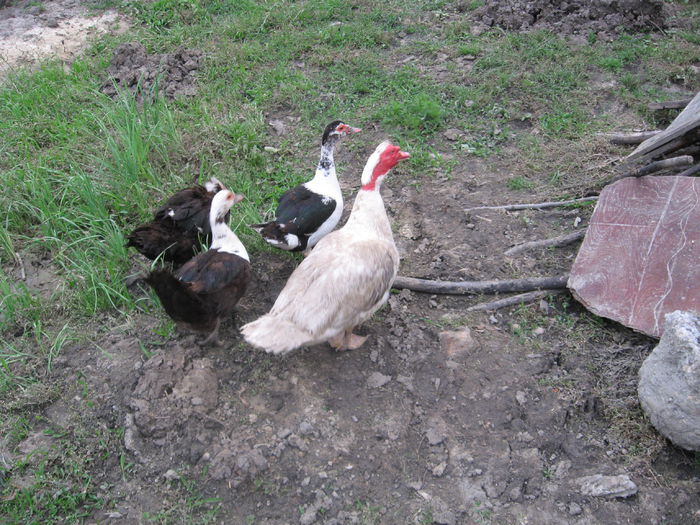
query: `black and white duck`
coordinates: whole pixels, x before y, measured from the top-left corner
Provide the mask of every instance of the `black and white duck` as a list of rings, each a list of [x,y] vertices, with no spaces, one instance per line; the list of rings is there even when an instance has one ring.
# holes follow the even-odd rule
[[[343,199],[335,168],[334,157],[334,150],[338,141],[347,135],[356,133],[362,130],[350,126],[341,121],[337,120],[327,125],[322,136],[320,158],[313,179],[286,191],[280,199],[274,220],[266,223],[251,225],[271,245],[284,250],[293,251],[309,251],[324,236],[333,230],[338,223],[343,211]]]

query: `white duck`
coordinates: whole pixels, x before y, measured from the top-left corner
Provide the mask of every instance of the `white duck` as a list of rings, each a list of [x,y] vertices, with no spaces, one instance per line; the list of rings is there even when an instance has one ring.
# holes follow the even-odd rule
[[[325,236],[293,272],[269,313],[242,327],[241,332],[249,343],[270,353],[283,354],[301,346],[327,342],[338,350],[359,348],[367,338],[352,333],[353,329],[367,319],[388,300],[390,289],[399,267],[399,255],[394,242],[390,224],[379,190],[383,180],[391,168],[410,155],[388,142],[382,142],[369,158],[362,174],[362,186],[356,197],[352,211],[344,227]]]

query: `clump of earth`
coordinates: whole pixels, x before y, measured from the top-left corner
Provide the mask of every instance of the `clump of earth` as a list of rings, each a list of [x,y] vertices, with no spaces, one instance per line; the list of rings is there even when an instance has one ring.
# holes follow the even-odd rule
[[[133,42],[120,45],[115,49],[111,63],[107,71],[109,78],[103,85],[101,91],[109,96],[115,96],[118,91],[117,87],[128,88],[139,96],[156,88],[168,98],[174,98],[180,96],[193,96],[196,92],[195,75],[201,65],[202,51],[181,48],[174,53],[156,54],[148,55],[145,48],[141,43]]]
[[[561,34],[584,34],[590,32],[608,34],[617,34],[623,32],[642,32],[657,31],[666,27],[666,15],[664,11],[664,3],[660,0],[595,0],[587,2],[548,0],[517,0],[505,2],[497,0],[486,0],[485,5],[474,11],[474,18],[487,26],[496,26],[509,30],[524,31],[532,29],[545,29]]]

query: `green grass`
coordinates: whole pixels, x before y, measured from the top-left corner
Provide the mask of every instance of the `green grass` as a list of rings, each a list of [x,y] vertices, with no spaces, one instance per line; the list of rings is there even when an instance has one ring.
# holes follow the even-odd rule
[[[161,312],[152,294],[131,294],[123,280],[135,271],[133,255],[123,246],[126,233],[146,219],[164,198],[186,185],[215,176],[247,198],[232,211],[232,225],[256,259],[270,249],[245,226],[269,215],[284,190],[309,178],[315,164],[320,133],[326,123],[338,117],[368,131],[346,140],[344,147],[358,153],[357,165],[337,167],[342,176],[360,173],[363,161],[359,152],[371,152],[377,141],[389,136],[412,154],[412,159],[396,169],[407,183],[419,188],[434,175],[450,177],[468,161],[519,163],[517,175],[506,179],[503,191],[540,191],[571,195],[593,133],[616,126],[599,109],[608,96],[639,111],[639,118],[653,120],[644,107],[650,101],[674,96],[664,90],[670,84],[692,92],[697,82],[691,66],[700,62],[700,41],[694,31],[684,30],[653,39],[646,35],[624,35],[607,43],[592,37],[578,44],[546,31],[517,34],[494,30],[475,36],[465,15],[455,16],[451,2],[432,0],[411,3],[389,0],[378,7],[371,2],[338,0],[275,1],[231,0],[158,0],[154,2],[120,2],[108,0],[100,5],[115,7],[132,16],[134,25],[122,36],[97,38],[83,56],[68,66],[49,60],[34,72],[18,70],[0,82],[0,341],[0,413],[15,444],[41,425],[28,415],[61,392],[51,373],[65,348],[96,336],[92,325],[126,322],[129,316]],[[1,500],[0,513],[21,522],[75,522],[107,503],[98,497],[92,483],[90,461],[62,442],[60,458],[15,466],[8,474],[9,481],[27,477],[32,482],[10,499]],[[173,52],[180,46],[201,49],[204,57],[196,97],[167,101],[155,91],[139,104],[126,92],[112,100],[98,92],[116,44],[136,40],[143,42],[149,53]],[[156,523],[215,519],[217,505],[199,492],[194,481],[173,482],[183,499],[146,517]],[[32,261],[44,261],[56,287],[40,294],[31,282],[18,279],[22,265],[31,270]],[[275,137],[267,123],[271,118],[294,117],[288,136]],[[557,331],[593,331],[563,313]],[[367,524],[379,521],[377,508],[367,505],[356,508]],[[167,319],[153,331],[161,338],[171,337],[174,325]],[[451,127],[463,132],[459,141],[446,142],[440,134]],[[127,456],[118,464],[125,478],[134,475]],[[484,4],[477,0],[464,3],[467,12]],[[518,130],[527,121],[532,129]],[[57,493],[55,505],[47,498]]]

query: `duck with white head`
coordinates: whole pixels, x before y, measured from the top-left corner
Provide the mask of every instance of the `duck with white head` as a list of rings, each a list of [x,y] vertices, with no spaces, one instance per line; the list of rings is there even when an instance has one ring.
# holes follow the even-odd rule
[[[159,297],[164,308],[170,317],[178,323],[192,330],[209,334],[201,344],[219,344],[218,333],[221,320],[232,313],[235,306],[245,292],[251,277],[251,270],[248,253],[236,234],[230,229],[226,222],[231,207],[242,200],[243,196],[223,189],[215,195],[211,203],[209,218],[212,240],[209,250],[194,257],[177,270],[174,274],[166,270],[156,270],[151,272],[147,280]]]
[[[341,228],[325,236],[293,272],[269,313],[241,328],[247,342],[270,353],[283,354],[299,347],[327,342],[338,351],[359,348],[367,339],[353,333],[353,329],[366,320],[388,300],[390,289],[399,268],[399,255],[394,242],[390,223],[379,191],[384,180],[391,169],[410,155],[389,142],[382,142],[370,156],[362,174],[362,186],[357,195],[347,223]]]

